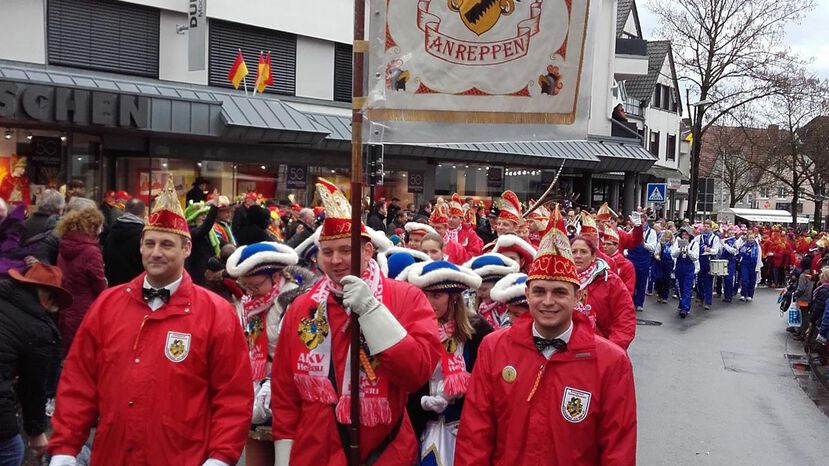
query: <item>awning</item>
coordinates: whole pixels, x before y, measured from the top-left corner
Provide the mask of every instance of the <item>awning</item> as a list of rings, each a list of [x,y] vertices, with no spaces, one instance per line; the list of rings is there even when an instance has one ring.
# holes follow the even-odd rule
[[[658,158],[643,148],[637,139],[632,139],[613,137],[598,136],[590,135],[587,142],[594,144],[599,152],[598,155],[601,161],[599,168],[601,171],[614,172],[643,172],[649,169],[656,161]]]
[[[657,165],[652,165],[648,170],[644,172],[645,175],[649,175],[657,179],[666,180],[671,179],[675,179],[683,181],[687,181],[690,180],[690,177],[681,171],[676,169],[666,167],[662,167]]]
[[[792,215],[789,211],[783,210],[757,209],[737,208],[723,209],[720,213],[733,215],[740,218],[751,222],[762,223],[791,223]],[[810,222],[809,218],[803,217],[798,217],[798,224],[807,224]]]
[[[102,72],[82,71],[7,62],[0,62],[0,85],[13,86],[19,101],[15,114],[5,118],[30,120],[32,124],[63,124],[87,126],[89,121],[78,121],[76,114],[61,121],[58,110],[74,106],[81,95],[85,100],[87,114],[95,114],[95,109],[88,104],[96,98],[104,98],[115,102],[108,110],[113,113],[119,112],[124,103],[141,107],[141,124],[122,125],[118,117],[106,115],[114,122],[111,126],[132,130],[223,138],[255,143],[315,144],[327,136],[328,132],[301,112],[268,95],[257,95],[248,99],[240,92],[210,87],[140,78],[129,78]],[[42,112],[35,112],[24,104],[30,96],[37,96]],[[97,115],[85,115],[86,120],[94,119]]]

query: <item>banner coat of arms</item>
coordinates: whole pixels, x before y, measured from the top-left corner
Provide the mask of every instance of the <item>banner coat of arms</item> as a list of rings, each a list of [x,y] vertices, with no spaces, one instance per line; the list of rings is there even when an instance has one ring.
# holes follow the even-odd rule
[[[572,124],[575,120],[584,61],[590,0],[372,0],[372,36],[369,67],[373,70],[367,104],[368,119],[372,121],[404,121],[474,123]]]

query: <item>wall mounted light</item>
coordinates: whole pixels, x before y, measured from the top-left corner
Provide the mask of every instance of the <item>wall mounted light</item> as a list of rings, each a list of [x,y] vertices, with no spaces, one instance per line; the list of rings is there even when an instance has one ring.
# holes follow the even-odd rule
[[[4,136],[6,140],[10,140],[12,137],[12,132],[10,129],[6,129],[5,134],[5,136]]]

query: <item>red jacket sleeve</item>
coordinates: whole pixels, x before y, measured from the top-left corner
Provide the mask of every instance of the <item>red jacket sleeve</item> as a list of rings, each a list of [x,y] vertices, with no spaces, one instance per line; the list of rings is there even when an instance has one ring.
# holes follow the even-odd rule
[[[408,392],[415,392],[430,378],[436,367],[443,349],[439,337],[435,315],[432,307],[422,291],[410,285],[406,285],[403,295],[396,300],[396,305],[403,307],[392,312],[408,334],[398,343],[377,355],[378,360],[389,373],[389,379],[397,386]]]
[[[277,344],[271,369],[271,409],[273,414],[272,435],[274,440],[294,439],[301,410],[301,399],[300,394],[293,379],[292,364],[290,356],[289,334],[296,331],[297,324],[293,307],[304,305],[304,298],[300,297],[286,310]]]
[[[618,276],[613,274],[608,274],[608,289],[609,307],[613,311],[607,339],[619,345],[622,349],[627,350],[630,344],[634,340],[636,329],[636,314],[631,294]]]
[[[208,357],[208,367],[210,367],[210,433],[207,456],[233,465],[238,461],[247,438],[252,414],[253,398],[252,378],[247,345],[242,329],[235,317],[235,313],[230,304],[214,297],[216,317],[212,331]]]
[[[52,422],[54,433],[50,439],[48,449],[52,456],[61,454],[75,456],[79,453],[99,415],[97,390],[98,376],[98,365],[100,354],[100,345],[95,335],[99,335],[99,316],[100,300],[90,307],[77,332],[63,367],[57,393],[56,410],[52,418]]]
[[[481,255],[483,246],[483,242],[479,236],[476,233],[474,229],[470,227],[467,231],[467,235],[468,241],[466,248],[468,254],[470,259],[477,256]]]
[[[466,393],[456,442],[454,464],[458,466],[475,465],[491,465],[496,445],[496,427],[497,419],[493,402],[491,397],[492,391],[490,377],[491,369],[493,336],[487,336],[483,341],[479,349],[476,363],[473,369],[470,385]]]
[[[636,464],[637,422],[635,389],[632,368],[630,361],[627,357],[618,357],[604,374],[602,395],[603,395],[601,416],[599,422],[597,444],[600,455],[600,465],[605,466],[630,466]]]
[[[619,266],[620,271],[619,275],[628,291],[632,294],[635,292],[636,280],[636,273],[635,269],[633,265],[630,261],[623,257]]]
[[[620,228],[616,228],[620,238],[619,249],[622,251],[636,247],[644,241],[643,228],[641,225],[633,228],[629,233]]]

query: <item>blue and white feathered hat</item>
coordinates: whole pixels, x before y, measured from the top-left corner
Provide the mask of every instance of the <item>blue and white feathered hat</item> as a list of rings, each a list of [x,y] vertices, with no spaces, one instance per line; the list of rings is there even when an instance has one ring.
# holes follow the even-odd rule
[[[489,253],[475,257],[462,265],[470,269],[482,278],[482,282],[496,281],[508,274],[518,272],[520,267],[517,262],[499,253]]]
[[[377,254],[377,261],[383,273],[389,278],[397,280],[406,268],[420,262],[431,262],[430,257],[423,252],[408,248],[394,246],[386,250]]]
[[[240,247],[227,259],[226,269],[229,275],[235,278],[260,274],[272,274],[298,262],[297,253],[289,246],[274,242],[260,242]]]
[[[400,278],[406,280],[411,284],[425,291],[460,292],[470,289],[477,289],[481,284],[481,277],[476,274],[466,267],[454,265],[450,262],[441,260],[425,263],[419,263],[414,265],[407,269],[405,276]]]
[[[490,292],[490,296],[493,301],[505,304],[516,305],[527,305],[526,290],[527,275],[523,273],[510,273],[502,278],[495,284]]]
[[[307,262],[311,261],[312,257],[316,255],[319,249],[319,237],[322,227],[320,225],[315,232],[298,245],[294,249],[299,258]]]

